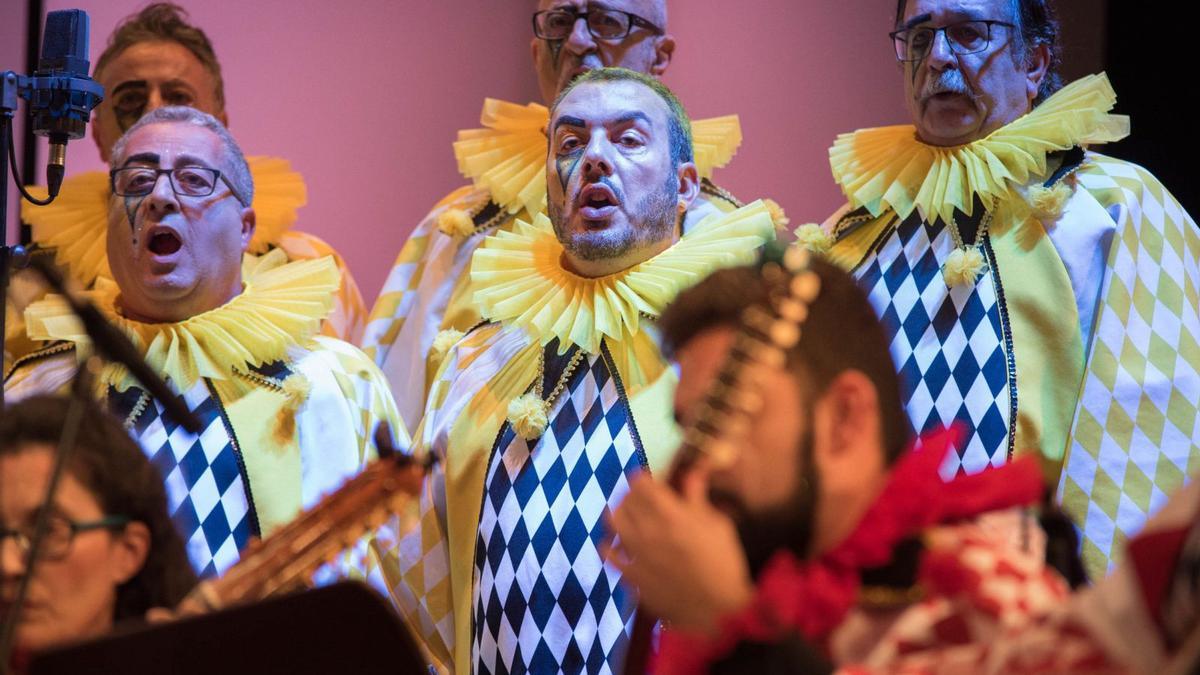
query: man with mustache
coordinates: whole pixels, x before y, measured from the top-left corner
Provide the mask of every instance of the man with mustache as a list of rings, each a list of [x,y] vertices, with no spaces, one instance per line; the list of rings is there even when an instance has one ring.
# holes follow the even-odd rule
[[[1143,168],[1087,150],[1088,145],[1116,140],[1128,134],[1128,118],[1108,113],[1117,98],[1103,75],[1085,77],[1060,89],[1058,27],[1051,0],[898,0],[893,40],[913,125],[860,130],[840,136],[829,152],[834,175],[850,203],[827,222],[825,231],[809,227],[799,239],[851,270],[867,290],[888,332],[910,421],[917,431],[954,422],[966,425],[967,443],[942,469],[947,477],[1005,463],[1026,452],[1043,456],[1065,509],[1083,532],[1083,557],[1092,576],[1103,575],[1125,537],[1137,530],[1200,461],[1200,328],[1197,295],[1200,284],[1200,239],[1194,222],[1164,187]]]
[[[93,77],[105,87],[106,96],[95,112],[91,132],[102,160],[109,161],[114,143],[143,115],[166,105],[186,105],[210,114],[228,126],[221,65],[206,33],[188,21],[187,12],[173,3],[152,3],[120,23],[109,37],[108,44],[96,61]],[[357,285],[339,255],[329,244],[310,234],[292,229],[298,208],[304,205],[308,196],[303,178],[291,169],[286,160],[270,157],[251,157],[247,159],[257,188],[256,228],[248,250],[257,255],[279,248],[293,261],[333,256],[342,278],[334,298],[334,307],[322,325],[321,333],[354,343],[360,339],[368,312]],[[58,199],[46,208],[24,203],[22,217],[32,225],[33,240],[38,246],[52,250],[57,262],[85,287],[100,277],[112,278],[103,247],[109,197],[109,177],[101,172],[86,172],[67,178]]]
[[[1194,485],[1174,498],[1151,533],[1130,545],[1131,565],[1122,574],[1076,594],[1039,556],[1041,538],[1050,552],[1066,542],[1014,508],[1040,500],[1045,480],[1035,458],[1026,455],[1005,466],[942,481],[938,467],[963,437],[955,430],[930,432],[913,449],[885,334],[864,294],[851,276],[819,258],[781,274],[768,265],[718,271],[667,306],[661,322],[664,348],[678,360],[681,380],[675,394],[675,414],[701,448],[723,447],[726,453],[707,453],[681,477],[679,494],[657,477],[638,477],[610,519],[615,537],[605,553],[640,592],[642,605],[666,621],[654,673],[1081,673],[1178,672],[1197,657],[1195,554],[1200,547],[1200,491]],[[742,357],[737,378],[727,371],[749,306],[771,314],[796,278],[810,294],[788,299],[803,306],[797,344],[784,348],[783,367]],[[736,401],[758,396],[762,403],[739,418],[714,421],[713,412],[738,408]],[[1015,539],[1005,522],[1026,520]],[[729,382],[754,383],[731,391]]]
[[[317,335],[339,283],[337,268],[329,257],[289,263],[281,250],[257,258],[243,255],[253,238],[256,221],[253,178],[240,148],[222,124],[212,116],[189,107],[166,106],[144,115],[112,146],[106,251],[114,281],[101,278],[89,295],[101,312],[130,338],[143,357],[194,412],[204,427],[198,435],[184,430],[122,366],[109,364],[95,374],[97,392],[109,411],[118,417],[163,474],[172,517],[185,541],[193,567],[203,578],[221,574],[235,563],[252,537],[264,537],[354,474],[377,454],[374,433],[379,423],[389,423],[399,447],[408,448],[408,438],[380,372],[359,350],[340,340]],[[5,393],[13,400],[64,389],[76,373],[78,344],[87,348],[87,336],[62,298],[52,296],[30,306],[25,314],[30,336],[51,345],[27,358],[5,379]],[[367,554],[365,544],[343,562],[367,573],[379,562]]]
[[[772,219],[762,202],[710,216],[684,231],[685,216],[700,192],[688,117],[676,97],[654,78],[630,70],[606,68],[587,72],[566,87],[550,111],[550,149],[544,158],[549,213],[492,236],[474,253],[470,268],[478,312],[486,321],[451,348],[438,372],[416,443],[419,450],[440,458],[423,494],[420,527],[400,545],[401,603],[439,661],[461,672],[608,672],[624,650],[634,600],[618,586],[619,574],[601,562],[596,546],[603,536],[601,514],[624,496],[630,474],[665,467],[677,440],[668,402],[675,377],[653,338],[655,316],[677,291],[717,267],[748,261],[775,234]]]
[[[491,233],[511,231],[518,219],[529,222],[546,208],[544,156],[548,111],[538,103],[522,105],[486,99],[481,121],[485,128],[461,131],[454,148],[460,171],[473,183],[444,198],[414,230],[400,252],[371,313],[362,346],[387,375],[403,417],[414,428],[419,421],[432,374],[454,340],[482,321],[471,300],[468,268],[472,253]],[[608,66],[624,67],[659,78],[669,68],[676,42],[667,29],[667,3],[663,0],[539,0],[533,18],[532,58],[544,104],[548,105],[576,77],[586,71]],[[700,195],[690,206],[684,229],[716,211],[731,211],[742,204],[709,180],[714,168],[726,165],[742,140],[736,115],[699,121],[693,125]]]

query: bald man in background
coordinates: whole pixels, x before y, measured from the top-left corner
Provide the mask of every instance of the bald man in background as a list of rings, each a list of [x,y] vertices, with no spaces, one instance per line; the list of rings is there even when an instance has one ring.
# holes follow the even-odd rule
[[[451,345],[482,321],[474,302],[469,270],[471,256],[489,235],[510,230],[518,218],[530,222],[545,210],[545,167],[547,108],[567,85],[584,72],[608,66],[619,66],[660,78],[670,65],[677,42],[667,30],[667,9],[665,0],[610,0],[604,4],[579,0],[540,0],[534,9],[531,55],[543,102],[523,105],[486,98],[481,118],[484,128],[460,131],[454,149],[460,172],[472,182],[442,199],[415,228],[402,248],[370,314],[362,346],[386,374],[403,417],[414,429],[420,420],[432,376]],[[684,224],[685,232],[707,216],[731,211],[743,204],[710,180],[713,168],[726,165],[742,142],[737,116],[693,121],[697,170],[701,179],[701,194],[688,211]],[[770,203],[779,226],[786,222],[775,204]]]

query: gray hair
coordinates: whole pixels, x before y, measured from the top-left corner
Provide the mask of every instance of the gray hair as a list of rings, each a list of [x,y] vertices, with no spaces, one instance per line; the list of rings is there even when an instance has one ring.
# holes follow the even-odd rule
[[[190,107],[182,106],[167,106],[153,110],[142,117],[124,133],[113,146],[111,166],[117,168],[124,160],[128,139],[137,129],[154,124],[169,123],[190,124],[207,129],[217,135],[225,149],[223,176],[227,179],[234,195],[243,206],[249,206],[253,203],[254,189],[253,179],[244,155],[238,144],[223,124],[213,116]]]

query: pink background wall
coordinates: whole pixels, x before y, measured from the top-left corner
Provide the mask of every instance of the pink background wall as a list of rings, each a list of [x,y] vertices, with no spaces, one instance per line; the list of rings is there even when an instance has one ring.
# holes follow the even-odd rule
[[[456,173],[450,145],[458,128],[477,126],[481,102],[485,95],[523,102],[538,96],[529,53],[531,0],[360,0],[352,3],[321,0],[178,0],[212,39],[224,70],[231,129],[247,153],[283,156],[308,178],[310,203],[300,213],[299,227],[326,239],[342,252],[371,303],[407,233],[437,199],[464,182]],[[894,6],[892,0],[855,0],[848,2],[798,2],[794,0],[671,0],[670,28],[679,45],[667,78],[695,118],[739,113],[746,140],[731,166],[717,173],[716,181],[745,200],[768,195],[783,204],[795,224],[824,217],[841,202],[828,174],[826,149],[837,133],[864,126],[904,122],[900,81],[886,36]],[[46,11],[77,6],[91,15],[93,63],[118,20],[144,5],[146,0],[46,0]],[[70,148],[69,171],[102,168],[91,139]],[[0,42],[23,17],[22,0],[0,0],[4,8]],[[21,70],[23,57],[5,44],[0,67]],[[1063,5],[1088,4],[1095,16],[1095,0],[1076,0]],[[1087,34],[1098,34],[1098,22],[1091,22]]]

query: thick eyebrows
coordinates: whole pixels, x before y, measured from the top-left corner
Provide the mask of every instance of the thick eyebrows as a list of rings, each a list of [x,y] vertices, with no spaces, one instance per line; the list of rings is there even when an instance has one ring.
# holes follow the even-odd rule
[[[151,152],[144,152],[129,156],[122,164],[122,168],[134,163],[143,164],[156,165],[160,163],[161,157],[159,154]],[[174,167],[195,166],[207,168],[212,168],[207,161],[196,156],[186,154],[182,154],[175,158]]]
[[[928,22],[932,19],[932,13],[925,13],[916,16],[904,23],[903,28],[906,29],[910,29],[920,24]]]
[[[653,127],[653,124],[649,116],[640,111],[632,111],[622,114],[613,120],[613,125],[624,125],[638,120],[642,121],[648,126]]]
[[[555,122],[553,131],[557,131],[559,127],[564,125],[576,127],[582,127],[586,126],[586,121],[580,118],[568,115],[561,115]]]
[[[124,91],[135,89],[143,89],[147,88],[147,82],[144,80],[132,80],[123,82],[113,89],[112,96],[119,94]]]
[[[145,164],[150,164],[157,165],[160,161],[160,156],[156,153],[148,152],[144,152],[129,156],[122,164],[122,168],[134,163]]]

